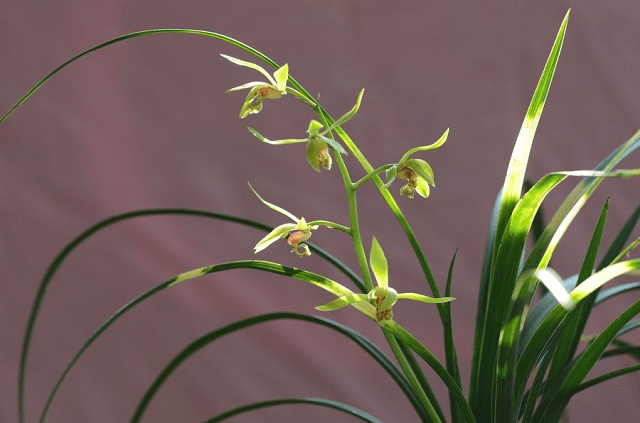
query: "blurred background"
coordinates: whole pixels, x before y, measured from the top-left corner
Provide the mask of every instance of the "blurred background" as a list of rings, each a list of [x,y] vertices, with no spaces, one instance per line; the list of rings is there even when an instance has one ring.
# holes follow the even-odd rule
[[[422,154],[435,171],[437,185],[429,199],[397,198],[422,243],[438,283],[443,287],[451,256],[458,249],[453,288],[454,328],[466,392],[481,261],[491,208],[530,98],[566,9],[573,8],[560,61],[533,147],[528,174],[534,180],[551,171],[591,168],[640,128],[639,2],[623,1],[456,2],[332,0],[217,1],[115,0],[104,2],[36,0],[6,3],[0,16],[0,109],[2,113],[48,72],[78,52],[122,34],[150,28],[195,28],[223,33],[247,43],[284,65],[336,118],[351,108],[361,87],[366,89],[360,113],[344,127],[374,166],[397,161],[408,148],[432,143],[449,127],[449,141],[439,150]],[[248,180],[264,198],[306,218],[349,223],[338,169],[314,173],[306,162],[303,145],[271,146],[259,142],[245,130],[248,124],[269,138],[303,138],[313,111],[291,97],[266,102],[262,113],[238,120],[244,93],[223,94],[228,88],[260,78],[256,72],[233,65],[220,57],[220,52],[255,62],[251,56],[217,40],[191,35],[156,35],[123,42],[85,57],[58,74],[0,126],[0,384],[0,422],[16,421],[18,356],[28,315],[40,280],[55,255],[85,228],[111,215],[140,208],[187,207],[243,216],[276,226],[284,217],[262,206],[246,186]],[[42,305],[29,359],[26,390],[26,421],[35,421],[52,386],[70,358],[102,321],[131,299],[170,277],[195,267],[253,257],[252,247],[265,234],[243,226],[200,218],[174,216],[133,219],[101,231],[72,254],[57,274]],[[196,422],[243,403],[292,396],[328,398],[360,407],[386,422],[412,422],[418,420],[397,386],[362,350],[336,333],[301,322],[274,322],[223,338],[185,362],[160,390],[145,415],[146,422]],[[158,294],[115,324],[90,348],[71,373],[50,410],[50,422],[125,422],[157,373],[187,344],[210,330],[262,312],[289,311],[317,314],[313,307],[330,300],[331,295],[307,284],[243,269],[206,276]],[[638,180],[605,181],[567,233],[552,264],[564,278],[577,272],[602,203],[610,195],[611,205],[604,243],[606,247],[640,200]],[[391,284],[400,291],[429,292],[417,262],[395,219],[371,184],[358,191],[362,228],[367,251],[375,234],[389,259]],[[630,375],[575,396],[568,411],[572,422],[635,422],[640,411],[640,377]],[[444,362],[440,324],[433,306],[409,302],[395,309],[395,316]],[[317,407],[295,406],[246,414],[233,422],[350,422],[356,419]],[[282,241],[255,257],[313,270],[351,286],[345,278],[316,255],[299,260]],[[357,269],[349,240],[338,231],[318,230],[311,239]],[[348,308],[324,315],[355,328],[387,350],[379,329],[355,310]],[[595,334],[634,299],[627,296],[601,305],[588,329]],[[543,206],[548,218],[578,180],[566,180]],[[599,372],[631,364],[622,358],[605,360]],[[364,175],[351,155],[345,158],[354,178]],[[446,400],[446,390],[432,373],[427,372],[439,396]],[[640,167],[637,153],[622,164],[623,168]]]

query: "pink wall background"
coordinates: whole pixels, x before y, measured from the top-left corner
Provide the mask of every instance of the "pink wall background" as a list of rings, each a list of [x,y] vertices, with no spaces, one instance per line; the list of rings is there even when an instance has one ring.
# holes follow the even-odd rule
[[[198,28],[227,34],[251,45],[281,63],[288,62],[292,73],[336,117],[351,107],[360,88],[367,88],[359,114],[345,127],[374,165],[396,161],[408,148],[434,142],[448,126],[452,129],[446,147],[424,155],[434,168],[438,185],[428,200],[398,198],[422,242],[438,282],[443,286],[450,257],[459,248],[454,284],[454,322],[465,386],[468,378],[479,273],[490,210],[531,95],[566,8],[573,7],[561,59],[532,152],[529,175],[536,179],[551,171],[591,168],[640,127],[639,3],[627,1],[466,2],[465,7],[451,3],[314,0],[172,2],[156,0],[94,2],[7,1],[0,16],[0,111],[4,111],[39,79],[72,55],[115,36],[143,29],[170,27]],[[0,387],[0,421],[15,421],[17,366],[24,327],[40,279],[56,252],[88,226],[110,215],[144,207],[191,207],[244,216],[277,226],[282,216],[261,206],[245,185],[248,180],[267,199],[308,218],[348,222],[338,171],[315,173],[308,166],[301,146],[274,147],[259,143],[245,129],[249,124],[270,138],[302,137],[313,113],[290,98],[268,102],[263,112],[241,121],[236,118],[244,95],[223,92],[258,76],[220,59],[219,53],[250,57],[216,40],[188,35],[163,35],[123,42],[78,61],[41,88],[0,129]],[[155,217],[122,223],[95,236],[74,253],[58,273],[45,300],[34,335],[27,378],[27,422],[35,420],[52,385],[72,355],[99,324],[128,300],[178,273],[204,265],[249,258],[261,232],[226,223],[186,217]],[[146,422],[199,421],[241,403],[290,396],[326,397],[363,408],[387,423],[417,421],[409,404],[389,378],[361,350],[338,335],[301,323],[279,322],[223,339],[189,360],[160,391],[146,413]],[[106,332],[71,373],[51,409],[50,422],[125,422],[157,373],[183,347],[206,332],[245,317],[282,310],[316,314],[312,307],[329,300],[330,295],[303,283],[244,270],[212,275],[164,292],[135,310]],[[606,194],[612,199],[605,246],[639,202],[638,180],[606,181],[568,233],[553,264],[564,277],[576,272]],[[397,224],[371,185],[358,194],[365,241],[376,235],[387,253],[392,284],[404,291],[428,292],[416,261]],[[638,421],[640,378],[633,374],[574,397],[569,414],[572,422]],[[442,359],[441,330],[433,307],[409,302],[396,310],[396,317]],[[330,410],[297,406],[249,414],[233,422],[297,422],[356,421]],[[256,257],[310,269],[349,284],[316,255],[300,261],[280,242]],[[323,315],[345,323],[384,345],[379,329],[352,309]],[[356,266],[347,238],[325,229],[311,239]],[[630,296],[603,304],[589,328],[596,332],[635,299]],[[546,203],[547,216],[577,181],[569,180]],[[627,359],[608,359],[600,372],[631,364]],[[640,167],[637,155],[626,160],[622,168]],[[432,376],[434,388],[443,399],[446,389]],[[354,175],[361,175],[352,157],[346,158]]]

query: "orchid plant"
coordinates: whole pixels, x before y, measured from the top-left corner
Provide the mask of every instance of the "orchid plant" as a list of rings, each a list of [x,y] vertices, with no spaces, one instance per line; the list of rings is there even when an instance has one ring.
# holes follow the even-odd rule
[[[217,39],[242,49],[276,70],[271,74],[258,64],[225,55],[221,56],[239,66],[257,71],[267,80],[244,83],[227,91],[249,90],[238,115],[242,119],[263,111],[264,99],[276,100],[290,94],[317,113],[317,119],[310,120],[305,138],[270,140],[251,127],[247,128],[258,140],[273,145],[306,144],[305,155],[314,171],[330,170],[335,160],[344,184],[350,222],[343,225],[326,220],[308,221],[264,199],[249,185],[261,204],[287,217],[288,221],[272,227],[240,218],[203,211],[166,209],[125,213],[105,220],[83,232],[55,258],[42,281],[31,311],[20,361],[18,421],[24,423],[26,367],[30,342],[40,307],[51,279],[69,254],[96,231],[132,217],[159,214],[194,214],[245,224],[268,232],[253,248],[256,254],[284,238],[301,259],[315,252],[338,268],[354,289],[321,275],[290,266],[259,260],[219,263],[179,274],[129,302],[107,319],[75,354],[53,388],[39,418],[44,422],[59,388],[82,354],[118,319],[145,300],[163,290],[206,274],[244,267],[294,278],[329,292],[337,298],[315,308],[320,311],[331,311],[350,306],[362,313],[381,329],[395,358],[396,364],[378,347],[362,335],[329,319],[294,313],[270,313],[241,321],[207,334],[184,348],[153,381],[133,412],[131,422],[139,421],[159,388],[184,360],[224,333],[241,330],[260,322],[284,318],[312,322],[340,331],[369,352],[401,388],[415,411],[415,422],[559,422],[570,399],[579,392],[620,375],[640,370],[637,364],[587,380],[588,373],[607,355],[626,354],[640,361],[640,347],[622,339],[623,334],[639,327],[640,300],[616,316],[603,331],[588,338],[583,337],[591,310],[605,299],[640,288],[637,282],[603,290],[603,285],[621,275],[639,273],[640,258],[626,258],[640,242],[640,238],[628,243],[633,228],[640,217],[640,207],[631,216],[599,263],[596,262],[610,202],[604,204],[581,267],[575,276],[563,279],[548,266],[566,229],[604,178],[638,176],[639,170],[614,169],[620,161],[640,145],[640,130],[590,171],[552,173],[542,178],[522,195],[530,149],[558,61],[570,13],[566,13],[524,119],[491,220],[479,290],[475,339],[468,389],[465,396],[453,335],[451,306],[454,254],[445,284],[437,284],[420,243],[389,188],[396,178],[407,180],[399,195],[413,199],[415,193],[426,199],[435,183],[434,172],[428,162],[412,155],[442,147],[449,135],[448,128],[435,143],[410,149],[395,163],[373,167],[343,127],[360,109],[364,90],[360,91],[354,107],[336,120],[291,75],[287,64],[280,66],[253,48],[221,34],[196,30],[151,30],[125,35],[90,49],[70,59],[33,87],[0,119],[0,123],[13,113],[33,92],[70,63],[101,48],[136,37],[167,33],[197,34]],[[375,235],[367,258],[360,228],[356,192],[364,184],[373,184],[398,221],[419,262],[432,296],[415,293],[399,293],[389,284],[389,264]],[[433,338],[421,342],[394,318],[393,309],[401,298],[435,305],[443,328],[444,363],[431,352],[437,340]],[[569,176],[583,177],[534,241],[535,247],[527,254],[524,247],[545,196]],[[293,403],[325,406],[370,422],[380,422],[373,415],[343,403],[320,398],[272,399],[231,409],[208,420],[218,422],[250,410]],[[359,270],[353,270],[309,242],[313,232],[323,228],[338,229],[351,239]],[[429,366],[449,391],[448,412],[430,386],[433,381],[423,374],[420,364]],[[366,173],[360,180],[353,180],[343,157],[349,153]],[[539,281],[549,288],[532,308]],[[578,346],[586,338],[584,349]]]

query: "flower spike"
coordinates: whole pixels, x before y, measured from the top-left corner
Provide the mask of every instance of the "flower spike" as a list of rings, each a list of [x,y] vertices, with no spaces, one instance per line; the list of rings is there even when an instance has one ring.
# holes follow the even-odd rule
[[[268,83],[254,81],[230,89],[226,91],[227,93],[245,89],[250,89],[241,109],[239,117],[244,118],[250,114],[258,113],[263,109],[263,99],[277,99],[286,94],[287,89],[286,84],[288,77],[288,64],[283,65],[274,72],[273,77],[263,68],[256,64],[221,54],[221,56],[235,64],[253,69],[259,72],[267,78]]]

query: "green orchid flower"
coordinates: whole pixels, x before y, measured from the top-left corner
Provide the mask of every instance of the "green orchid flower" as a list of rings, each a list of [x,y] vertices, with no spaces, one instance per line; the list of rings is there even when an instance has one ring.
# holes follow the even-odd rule
[[[311,231],[317,229],[319,225],[308,225],[303,216],[299,219],[294,215],[288,211],[265,200],[256,192],[250,184],[248,185],[260,201],[268,207],[292,219],[296,223],[287,223],[280,225],[275,228],[255,245],[254,250],[254,254],[260,252],[279,239],[287,238],[287,243],[293,247],[292,252],[302,258],[311,254],[308,247],[304,242],[309,239],[311,235]]]
[[[263,99],[277,99],[287,93],[288,64],[283,65],[274,72],[273,77],[263,68],[256,64],[221,54],[221,56],[235,64],[256,70],[265,76],[269,83],[256,81],[247,83],[227,90],[226,93],[233,92],[245,89],[250,89],[240,112],[239,117],[244,118],[250,114],[258,113],[263,109]]]
[[[289,144],[306,143],[306,156],[309,163],[315,171],[320,172],[320,167],[330,170],[332,164],[332,160],[329,151],[329,146],[339,153],[346,155],[347,153],[343,147],[333,139],[325,135],[331,131],[343,124],[353,117],[359,109],[361,102],[364,90],[361,90],[354,107],[325,130],[321,131],[324,126],[324,124],[312,119],[307,130],[308,137],[304,139],[293,139],[269,140],[263,136],[254,129],[249,127],[248,130],[257,138],[261,141],[273,145],[282,145]]]
[[[413,148],[404,154],[398,163],[388,168],[385,172],[387,180],[385,187],[389,187],[396,178],[407,180],[407,183],[400,190],[401,195],[413,198],[415,192],[426,199],[430,195],[430,185],[435,187],[434,176],[433,170],[427,162],[421,159],[413,159],[409,156],[419,151],[425,151],[435,149],[444,144],[448,135],[449,129],[447,129],[438,141],[430,145]]]
[[[376,238],[373,237],[370,255],[370,265],[378,285],[367,294],[349,294],[338,298],[325,304],[315,307],[317,310],[324,311],[336,310],[362,301],[368,302],[375,306],[375,320],[379,322],[393,319],[392,307],[399,299],[406,299],[428,303],[444,303],[456,299],[452,297],[446,297],[434,298],[419,294],[413,293],[397,293],[397,291],[389,286],[388,279],[388,266],[386,258],[383,251]]]

